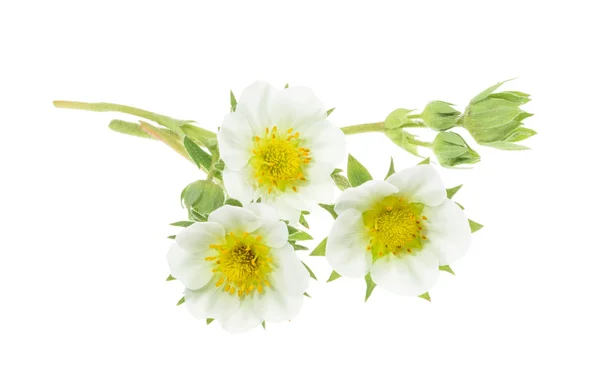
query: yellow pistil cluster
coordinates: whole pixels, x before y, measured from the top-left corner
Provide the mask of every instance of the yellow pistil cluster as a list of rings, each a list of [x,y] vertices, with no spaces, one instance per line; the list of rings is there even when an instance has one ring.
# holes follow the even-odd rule
[[[297,192],[300,183],[306,179],[303,173],[305,166],[311,162],[310,151],[308,148],[301,147],[302,141],[299,133],[292,128],[287,129],[287,131],[279,130],[276,125],[271,128],[266,127],[264,137],[254,136],[253,156],[250,161],[251,166],[253,166],[258,185],[266,188],[269,194],[276,188],[283,193],[288,187]]]
[[[371,237],[367,250],[372,253],[374,260],[382,257],[390,253],[396,255],[403,252],[411,253],[422,248],[422,241],[427,239],[425,232],[425,227],[424,222],[428,219],[421,215],[423,207],[422,204],[407,202],[404,198],[395,196],[388,196],[370,210],[363,213],[363,223],[370,231]]]
[[[224,291],[230,294],[237,294],[240,298],[246,295],[250,295],[255,291],[262,293],[265,287],[271,286],[267,278],[269,274],[274,268],[273,262],[270,256],[270,248],[261,243],[262,238],[259,236],[255,237],[247,233],[237,236],[230,232],[226,237],[226,243],[218,245],[210,245],[210,248],[216,251],[214,255],[206,257],[205,260],[214,263],[214,267],[212,271],[217,278],[216,287],[222,287]]]

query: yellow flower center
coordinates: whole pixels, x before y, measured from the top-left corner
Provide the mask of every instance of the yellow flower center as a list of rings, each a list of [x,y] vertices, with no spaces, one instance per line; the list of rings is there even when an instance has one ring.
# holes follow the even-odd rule
[[[267,277],[274,267],[272,259],[270,256],[270,248],[261,243],[261,236],[255,237],[246,233],[239,236],[231,233],[226,236],[226,240],[224,244],[209,246],[216,252],[214,255],[206,257],[205,260],[214,263],[214,267],[212,271],[218,278],[215,286],[222,287],[224,291],[233,294],[237,293],[239,297],[253,293],[255,290],[262,294],[265,286],[269,288],[270,284]]]
[[[294,128],[290,128],[285,132],[280,132],[276,125],[271,128],[266,128],[264,137],[254,136],[254,143],[253,156],[250,161],[251,166],[254,168],[255,176],[260,187],[265,187],[269,194],[276,188],[283,192],[289,187],[294,191],[298,191],[298,186],[301,182],[306,180],[303,173],[305,166],[311,162],[310,149],[301,147],[302,142],[299,132],[294,132]]]
[[[367,250],[371,252],[375,260],[384,256],[390,253],[396,255],[403,252],[412,253],[413,251],[422,249],[422,242],[427,239],[425,232],[425,227],[424,222],[428,219],[420,214],[422,213],[423,205],[418,203],[409,203],[405,198],[394,196],[388,196],[370,210],[363,213],[363,223],[370,230],[371,238]]]

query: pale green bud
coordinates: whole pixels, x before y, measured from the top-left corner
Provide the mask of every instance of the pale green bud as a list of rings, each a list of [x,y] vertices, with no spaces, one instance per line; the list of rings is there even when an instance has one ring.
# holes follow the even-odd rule
[[[439,132],[433,143],[433,151],[440,164],[445,167],[453,167],[464,164],[474,164],[480,161],[480,157],[478,153],[470,147],[462,137],[456,133],[452,132]]]
[[[426,126],[434,130],[443,131],[447,130],[453,127],[456,123],[461,114],[461,113],[452,107],[454,105],[447,102],[439,101],[431,101],[427,105],[420,116]]]
[[[499,83],[487,89],[472,99],[464,114],[463,125],[478,143],[484,145],[502,149],[528,149],[524,146],[513,144],[536,134],[533,130],[521,127],[523,120],[533,115],[519,108],[530,100],[528,95],[522,92],[512,91],[492,93],[503,83]]]
[[[193,210],[197,213],[202,214],[207,214],[224,205],[225,199],[223,190],[216,184],[210,181],[202,180],[198,181],[194,182],[187,186],[182,193],[183,202],[188,209]]]

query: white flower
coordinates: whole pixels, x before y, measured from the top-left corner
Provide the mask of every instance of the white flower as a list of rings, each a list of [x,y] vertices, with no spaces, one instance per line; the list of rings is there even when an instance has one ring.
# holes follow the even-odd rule
[[[339,216],[335,221],[328,238],[326,249],[327,260],[340,275],[351,277],[361,277],[370,272],[373,281],[382,288],[399,295],[419,295],[428,291],[435,283],[439,274],[439,266],[451,264],[463,256],[470,245],[471,235],[468,221],[460,207],[446,197],[446,191],[439,175],[431,165],[419,165],[394,173],[386,181],[369,181],[358,187],[345,190],[336,202],[335,209]]]
[[[276,211],[268,206],[254,203],[244,207],[223,206],[210,214],[207,222],[195,223],[181,231],[176,237],[176,242],[170,250],[167,257],[172,276],[182,282],[186,288],[184,296],[186,305],[196,318],[214,318],[225,329],[231,332],[243,332],[260,325],[264,321],[278,322],[292,319],[299,311],[303,303],[303,295],[308,285],[309,276],[288,240],[288,232],[286,224],[278,219]]]
[[[221,156],[226,166],[222,176],[229,195],[246,204],[261,197],[262,202],[276,208],[281,218],[295,222],[299,219],[301,210],[310,210],[316,202],[331,202],[335,186],[330,176],[335,167],[345,159],[345,140],[343,132],[326,120],[326,109],[310,88],[292,87],[285,89],[277,89],[264,82],[255,82],[241,93],[235,112],[226,115],[218,135]]]

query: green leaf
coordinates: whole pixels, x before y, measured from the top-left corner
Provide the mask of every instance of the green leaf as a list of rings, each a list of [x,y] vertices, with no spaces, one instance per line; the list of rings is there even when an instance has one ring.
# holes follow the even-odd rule
[[[298,231],[290,235],[288,239],[298,241],[313,240],[313,237],[309,235],[309,234],[303,231]]]
[[[177,303],[176,305],[178,306],[184,303],[185,301],[185,297],[182,297]]]
[[[237,101],[233,92],[230,89],[230,110],[231,112],[235,112],[237,105]]]
[[[463,185],[462,184],[457,186],[456,186],[452,188],[446,189],[448,199],[452,199],[455,194],[461,189]]]
[[[295,243],[291,246],[293,246],[294,250],[310,250],[307,247],[296,243]]]
[[[387,173],[385,177],[386,180],[390,176],[395,173],[395,171],[393,157],[390,157],[390,165]]]
[[[301,213],[299,220],[299,223],[304,226],[304,227],[308,229],[310,228],[308,223],[307,222],[305,216],[304,218],[304,213]]]
[[[170,236],[166,237],[169,239],[176,239],[176,235],[172,235]]]
[[[179,221],[170,224],[171,226],[182,227],[187,227],[195,223],[192,221]]]
[[[209,325],[214,321],[214,318],[207,318],[206,320],[206,324]]]
[[[455,275],[454,271],[453,271],[449,265],[445,265],[443,266],[439,266],[439,270],[441,271],[445,271],[452,274],[453,275]]]
[[[225,202],[226,205],[229,205],[239,207],[243,207],[242,203],[236,199],[232,198],[228,198]]]
[[[303,261],[302,263],[308,272],[311,278],[313,278],[316,282],[317,280],[317,279],[315,275],[311,269],[310,269],[308,265],[306,265]]]
[[[476,232],[482,228],[483,228],[483,225],[476,222],[470,219],[468,219],[471,231],[471,233],[475,233]]]
[[[172,281],[177,279],[175,278],[171,275],[169,275],[166,279],[166,281]]]
[[[335,174],[331,176],[334,182],[338,188],[342,191],[352,187],[349,181],[346,177],[341,174]]]
[[[335,106],[334,108],[332,108],[328,110],[327,111],[327,117],[335,110]]]
[[[184,203],[187,208],[191,208],[200,214],[208,214],[223,205],[225,200],[223,189],[211,181],[199,180],[189,185],[184,194]]]
[[[348,155],[348,165],[347,169],[348,175],[348,179],[353,188],[359,186],[365,182],[373,179],[371,175],[365,167],[357,160],[351,155]]]
[[[335,175],[336,174],[342,173],[343,171],[342,169],[336,168],[335,168],[331,174],[331,176]]]
[[[327,281],[325,282],[331,282],[341,277],[341,275],[334,270],[333,270],[330,275]]]
[[[266,323],[264,320],[261,324],[264,330],[266,330]]]
[[[319,203],[319,206],[329,212],[333,219],[336,219],[338,216],[334,209],[335,206],[332,204],[327,204]]]
[[[183,140],[184,146],[188,154],[196,164],[200,170],[205,169],[206,171],[210,170],[211,165],[212,163],[212,159],[211,155],[207,152],[201,149],[196,143],[186,136]]]
[[[486,98],[491,94],[503,84],[514,79],[510,79],[498,83],[488,88],[487,89],[480,93],[471,100],[470,103],[474,104]]]
[[[307,297],[312,298],[307,292],[304,292],[303,295]]]
[[[324,238],[315,249],[311,252],[310,256],[325,256],[327,240],[327,238]]]
[[[431,302],[431,298],[428,292],[425,292],[424,294],[417,296],[420,298],[422,298],[430,302]]]
[[[372,293],[376,286],[371,277],[370,273],[368,273],[365,277],[366,285],[366,289],[365,302],[366,302]]]

